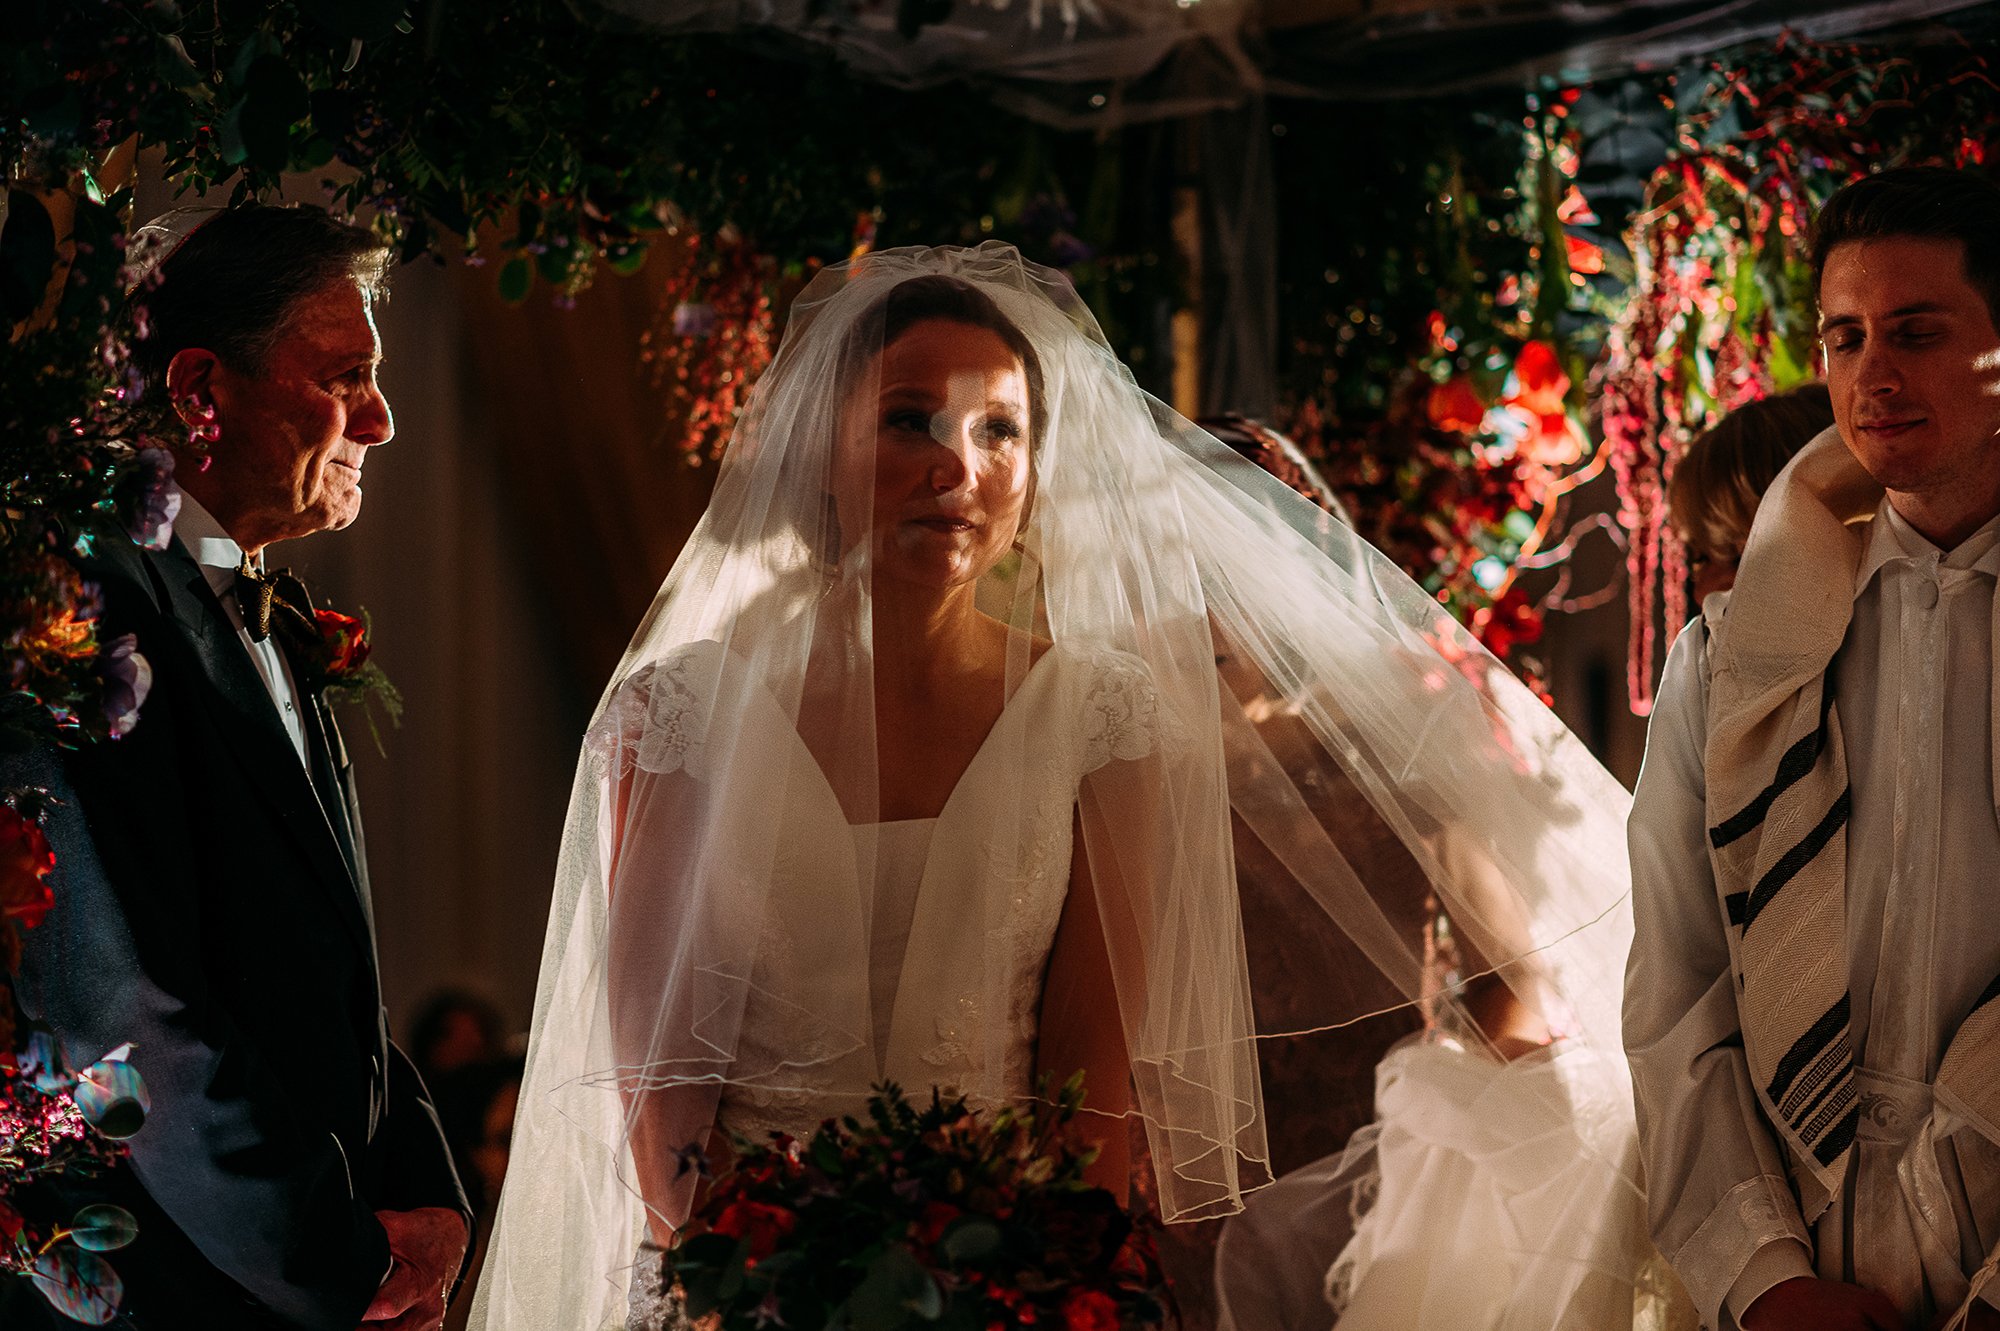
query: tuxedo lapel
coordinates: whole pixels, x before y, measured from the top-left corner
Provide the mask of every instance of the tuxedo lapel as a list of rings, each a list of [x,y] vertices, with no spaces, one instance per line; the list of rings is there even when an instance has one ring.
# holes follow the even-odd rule
[[[267,689],[198,564],[177,540],[168,552],[147,556],[158,576],[171,618],[187,637],[209,687],[201,691],[214,712],[226,745],[246,768],[252,782],[309,861],[360,945],[373,956],[372,929],[362,891],[361,871],[348,858],[359,853],[343,816],[329,809],[280,720]],[[314,715],[317,700],[303,710]]]

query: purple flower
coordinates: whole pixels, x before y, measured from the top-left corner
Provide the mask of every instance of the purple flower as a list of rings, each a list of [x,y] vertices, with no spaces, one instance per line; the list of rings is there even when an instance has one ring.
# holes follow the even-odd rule
[[[182,494],[173,483],[174,459],[170,452],[157,446],[140,450],[135,461],[140,477],[133,515],[128,531],[134,542],[146,549],[163,551],[171,543],[174,524],[181,506]]]
[[[676,306],[672,316],[673,330],[678,337],[706,337],[713,333],[717,322],[717,313],[713,305],[706,302],[689,302],[683,301]]]
[[[104,681],[103,709],[113,739],[125,737],[136,726],[140,710],[151,689],[152,674],[148,660],[137,651],[136,635],[126,634],[105,645],[99,652],[99,671]]]
[[[1066,230],[1058,230],[1050,237],[1049,244],[1052,260],[1058,268],[1067,268],[1094,257],[1094,247]]]

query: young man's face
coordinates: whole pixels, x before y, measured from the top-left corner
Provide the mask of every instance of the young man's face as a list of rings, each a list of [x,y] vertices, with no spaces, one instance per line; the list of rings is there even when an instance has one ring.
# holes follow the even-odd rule
[[[1963,508],[1980,496],[2000,497],[2000,334],[1986,301],[1966,276],[1962,243],[1946,239],[1893,237],[1838,243],[1826,258],[1820,285],[1821,331],[1835,419],[1850,450],[1878,484],[1933,507]]]

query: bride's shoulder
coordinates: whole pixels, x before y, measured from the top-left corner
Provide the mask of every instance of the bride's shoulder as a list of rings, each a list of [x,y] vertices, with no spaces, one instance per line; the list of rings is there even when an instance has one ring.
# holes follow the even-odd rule
[[[1062,641],[1048,648],[1049,664],[1068,686],[1057,691],[1075,710],[1075,719],[1082,742],[1081,769],[1088,773],[1114,760],[1129,761],[1147,756],[1159,744],[1162,732],[1159,689],[1151,668],[1138,655],[1103,643]]]
[[[696,767],[705,736],[700,698],[714,696],[714,682],[728,654],[723,644],[710,640],[677,645],[628,670],[608,694],[585,738],[586,751],[619,767],[621,774],[636,764],[657,772]]]

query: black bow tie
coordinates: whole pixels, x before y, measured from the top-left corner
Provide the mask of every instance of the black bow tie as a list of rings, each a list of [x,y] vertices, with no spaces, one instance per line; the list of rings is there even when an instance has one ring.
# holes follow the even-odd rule
[[[246,628],[255,642],[264,642],[276,630],[298,642],[316,642],[317,636],[310,596],[303,582],[288,568],[266,574],[252,567],[246,554],[236,573],[235,590]]]

